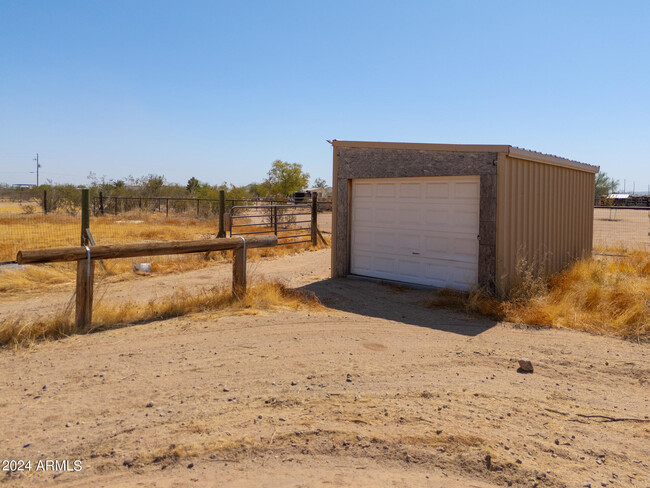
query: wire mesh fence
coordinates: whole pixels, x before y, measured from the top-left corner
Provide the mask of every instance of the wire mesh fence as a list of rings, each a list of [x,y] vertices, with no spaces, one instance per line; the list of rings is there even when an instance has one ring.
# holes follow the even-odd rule
[[[637,249],[650,251],[650,207],[599,206],[594,208],[594,230],[593,247],[599,250],[610,248]]]

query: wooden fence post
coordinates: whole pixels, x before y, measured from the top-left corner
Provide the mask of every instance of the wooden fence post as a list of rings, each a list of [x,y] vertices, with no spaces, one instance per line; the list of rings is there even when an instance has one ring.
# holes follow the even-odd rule
[[[90,327],[92,320],[93,286],[94,278],[94,271],[95,263],[93,259],[84,259],[77,262],[76,297],[75,320],[75,325],[78,332],[86,331]]]
[[[89,228],[90,204],[89,195],[89,189],[82,189],[81,192],[81,245],[84,246],[88,245],[88,238],[86,230]]]
[[[244,297],[246,293],[246,248],[245,244],[240,248],[234,249],[233,254],[233,278],[232,289],[233,297],[238,298]]]
[[[220,189],[219,194],[219,228],[217,236],[219,238],[225,238],[226,234],[224,221],[225,207],[225,191]]]
[[[169,215],[169,198],[167,198],[166,201],[166,217],[170,216]]]
[[[43,213],[46,214],[47,214],[47,192],[45,189],[43,192],[43,199],[42,203]]]
[[[318,202],[318,195],[315,191],[312,195],[311,220],[311,242],[312,246],[316,246],[318,243],[318,228],[317,224]]]
[[[101,215],[104,215],[104,208],[103,193],[101,192],[99,192],[99,211]]]

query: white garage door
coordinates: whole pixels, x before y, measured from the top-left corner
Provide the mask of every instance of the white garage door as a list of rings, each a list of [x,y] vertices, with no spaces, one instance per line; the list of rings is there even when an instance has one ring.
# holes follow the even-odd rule
[[[448,286],[457,289],[466,290],[478,284],[479,216],[480,176],[453,176],[444,177],[354,179],[352,183],[351,212],[351,273],[366,276],[440,287]]]

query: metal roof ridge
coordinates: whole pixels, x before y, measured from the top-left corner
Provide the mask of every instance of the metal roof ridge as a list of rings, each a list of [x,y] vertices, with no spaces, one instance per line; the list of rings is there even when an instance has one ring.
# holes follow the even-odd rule
[[[527,160],[549,164],[596,173],[600,170],[599,166],[588,164],[562,157],[514,146],[509,146],[508,154],[509,156]]]

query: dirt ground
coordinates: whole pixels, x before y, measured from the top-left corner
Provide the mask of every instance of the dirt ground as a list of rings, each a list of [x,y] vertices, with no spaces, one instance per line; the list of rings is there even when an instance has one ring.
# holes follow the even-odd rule
[[[603,248],[610,247],[620,247],[646,250],[650,250],[650,211],[648,210],[619,208],[615,209],[595,208],[594,211],[594,246]]]
[[[577,486],[646,487],[650,485],[648,447],[650,440],[650,350],[645,345],[563,329],[525,328],[416,305],[429,292],[364,281],[329,279],[329,250],[253,262],[249,277],[283,278],[287,284],[316,293],[325,308],[226,316],[219,313],[200,314],[65,339],[18,350],[0,350],[0,459],[31,461],[31,470],[0,474],[1,486],[270,486],[572,487]],[[229,264],[174,276],[149,277],[110,285],[112,296],[142,299],[162,299],[175,288],[209,286],[230,276]],[[19,302],[16,297],[0,297],[2,314],[16,307],[44,312],[70,297],[70,291],[60,290]],[[536,369],[531,375],[517,372],[517,358],[530,357]],[[39,461],[70,462],[38,471]]]

